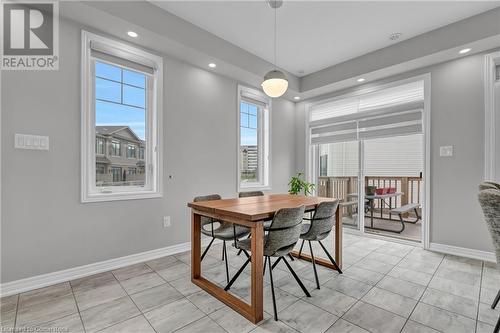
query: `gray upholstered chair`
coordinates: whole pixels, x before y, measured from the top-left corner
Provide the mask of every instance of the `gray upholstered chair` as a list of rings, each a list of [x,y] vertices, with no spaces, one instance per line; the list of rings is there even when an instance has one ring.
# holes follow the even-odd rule
[[[222,258],[225,263],[227,281],[229,282],[229,276],[227,252],[226,245],[226,241],[233,241],[248,235],[250,231],[248,228],[230,223],[229,222],[219,221],[209,217],[201,216],[201,233],[212,238],[209,244],[201,256],[201,260],[202,262],[215,239],[219,239],[223,241]],[[210,194],[212,195],[199,196],[195,197],[193,201],[196,202],[203,201],[220,200],[221,196],[217,194]],[[217,227],[213,226],[218,223]]]
[[[304,242],[308,240],[310,251],[317,289],[320,289],[320,285],[315,262],[313,250],[311,243],[313,240],[318,242],[337,271],[341,274],[343,273],[333,258],[322,243],[321,240],[325,239],[330,234],[335,222],[335,215],[338,205],[338,201],[332,201],[328,202],[323,202],[318,205],[312,217],[313,218],[304,218],[305,220],[309,220],[311,224],[303,224],[300,237],[303,240],[299,252],[299,259],[303,248]]]
[[[495,182],[491,182],[485,181],[487,182],[482,182],[479,186],[479,190],[481,191],[487,189],[495,189],[500,190],[500,184],[494,183]]]
[[[261,191],[250,191],[246,192],[239,192],[239,198],[250,197],[260,196],[264,196],[264,193]]]
[[[496,189],[487,189],[479,192],[479,201],[482,208],[489,231],[492,237],[494,246],[496,250],[497,266],[500,271],[500,190]],[[496,307],[500,299],[500,290],[499,290],[491,306],[492,310]],[[498,333],[500,330],[500,318],[499,318],[495,327],[494,333]]]
[[[301,232],[301,228],[302,220],[305,208],[304,206],[293,208],[284,208],[277,211],[274,216],[271,224],[268,229],[268,233],[264,237],[264,246],[263,250],[265,259],[264,264],[264,273],[267,263],[269,268],[274,314],[274,319],[278,321],[272,271],[279,261],[283,261],[303,291],[307,297],[312,297],[299,278],[285,258],[292,251],[298,240]],[[235,247],[247,251],[251,251],[251,237],[240,241],[236,241]],[[249,257],[225,288],[227,292],[251,260]],[[273,265],[271,261],[272,257],[278,258]]]
[[[245,192],[239,192],[239,198],[243,198],[260,196],[264,196],[264,193],[261,191],[249,191]],[[264,228],[267,229],[270,225],[271,221],[265,221],[264,224]],[[236,255],[240,255],[242,252],[241,248]]]

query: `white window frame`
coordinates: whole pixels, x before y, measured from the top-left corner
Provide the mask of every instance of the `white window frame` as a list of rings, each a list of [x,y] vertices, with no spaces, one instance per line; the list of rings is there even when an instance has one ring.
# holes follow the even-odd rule
[[[495,86],[500,84],[496,79],[496,66],[500,64],[500,52],[496,52],[485,55],[484,66],[484,80],[485,90],[484,94],[485,104],[485,130],[484,145],[485,149],[484,156],[484,175],[483,177],[485,181],[495,181],[500,175],[496,175],[496,164],[497,158],[496,153],[498,148],[496,146],[496,137],[498,134],[496,128],[496,116],[495,106],[498,101],[495,101]]]
[[[257,190],[271,190],[271,119],[270,115],[271,109],[271,99],[261,91],[244,86],[238,85],[237,112],[237,192]],[[240,178],[241,174],[241,156],[240,152],[241,140],[241,113],[240,106],[242,101],[246,101],[250,103],[254,103],[261,106],[261,112],[258,116],[258,140],[259,164],[260,182],[255,182],[251,183],[245,182],[241,182]]]
[[[123,200],[157,198],[163,196],[163,181],[162,122],[163,62],[162,57],[150,53],[129,44],[82,30],[81,67],[82,90],[81,111],[81,199],[82,203]],[[95,107],[94,84],[95,77],[94,64],[95,60],[91,53],[91,43],[98,43],[105,46],[115,56],[152,66],[154,71],[147,80],[146,88],[148,92],[146,115],[146,140],[147,144],[145,149],[146,181],[144,186],[114,186],[101,188],[96,186],[95,153]],[[113,65],[126,68],[122,65],[110,63]],[[123,144],[119,146],[122,150]]]

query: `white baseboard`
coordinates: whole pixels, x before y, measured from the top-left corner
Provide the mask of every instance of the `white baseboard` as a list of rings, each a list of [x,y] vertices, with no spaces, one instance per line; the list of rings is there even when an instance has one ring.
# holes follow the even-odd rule
[[[429,250],[446,254],[448,254],[485,261],[490,262],[496,262],[496,258],[495,253],[472,249],[441,244],[437,243],[430,243]]]
[[[184,243],[130,255],[77,267],[40,275],[0,284],[0,296],[3,297],[44,287],[96,274],[147,261],[191,250],[191,242]],[[202,246],[207,246],[211,238],[202,238]]]

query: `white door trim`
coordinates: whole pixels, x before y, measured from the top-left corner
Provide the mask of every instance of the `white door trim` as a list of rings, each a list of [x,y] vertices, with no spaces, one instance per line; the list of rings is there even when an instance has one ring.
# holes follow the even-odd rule
[[[494,181],[496,176],[495,173],[495,165],[496,161],[495,148],[496,133],[495,126],[496,117],[495,112],[495,80],[496,70],[495,66],[500,63],[500,51],[485,55],[484,69],[485,105],[485,131],[484,143],[485,147],[484,176],[484,180],[489,181]]]

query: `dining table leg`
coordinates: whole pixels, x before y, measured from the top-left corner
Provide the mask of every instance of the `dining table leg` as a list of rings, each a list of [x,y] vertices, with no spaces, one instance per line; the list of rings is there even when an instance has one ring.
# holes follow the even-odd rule
[[[253,314],[256,322],[263,320],[263,259],[264,255],[263,250],[263,241],[264,237],[263,222],[257,223],[251,228],[251,305]]]
[[[201,215],[192,211],[191,222],[191,281],[199,287],[207,292],[255,324],[263,320],[263,244],[264,234],[262,222],[254,222],[251,228],[251,297],[250,304],[228,292],[213,282],[203,277],[201,263]]]

